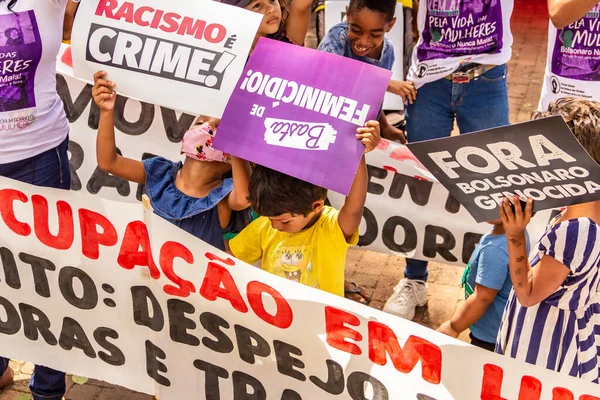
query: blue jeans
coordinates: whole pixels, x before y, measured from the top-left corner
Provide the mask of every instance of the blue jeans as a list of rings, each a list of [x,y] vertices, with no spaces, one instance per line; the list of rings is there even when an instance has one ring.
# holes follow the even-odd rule
[[[417,101],[406,106],[406,126],[408,143],[447,137],[450,136],[455,118],[461,134],[502,126],[509,124],[509,110],[507,84],[507,65],[501,65],[485,71],[479,78],[468,83],[453,83],[447,79],[442,79],[426,84],[418,89]],[[428,275],[427,262],[422,260],[406,259],[405,278],[426,281]]]
[[[0,164],[0,175],[34,185],[69,190],[71,182],[70,170],[67,151],[68,145],[68,136],[59,146],[31,158],[6,164]],[[65,373],[41,366],[36,366],[30,380],[30,388],[34,400],[61,400],[66,391]],[[0,356],[0,377],[8,367],[9,359]]]

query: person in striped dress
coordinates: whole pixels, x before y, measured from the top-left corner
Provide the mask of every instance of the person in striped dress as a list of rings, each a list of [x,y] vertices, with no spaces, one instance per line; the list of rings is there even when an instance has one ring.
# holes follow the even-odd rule
[[[505,199],[499,207],[506,233],[509,253],[509,268],[514,288],[505,309],[496,344],[496,352],[533,364],[599,384],[600,372],[600,295],[598,291],[600,280],[600,201],[592,202],[570,206],[553,220],[528,259],[525,248],[525,229],[530,220],[532,212],[532,200],[528,199],[524,211],[518,206],[512,211],[509,200]],[[534,114],[534,119],[561,114],[578,140],[597,163],[600,163],[600,102],[571,98],[562,98],[550,104],[548,111]]]

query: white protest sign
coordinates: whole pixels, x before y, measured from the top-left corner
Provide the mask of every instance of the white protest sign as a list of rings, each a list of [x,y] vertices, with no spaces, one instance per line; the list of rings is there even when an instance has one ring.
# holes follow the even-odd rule
[[[37,187],[0,177],[0,354],[109,382],[158,396],[161,400],[200,399],[220,400],[387,399],[551,399],[556,387],[568,398],[597,400],[598,386],[470,346],[411,322],[279,277],[233,259],[136,204],[109,201],[88,194]]]
[[[396,22],[390,32],[386,33],[386,37],[390,39],[393,45],[395,60],[392,70],[392,80],[404,80],[403,62],[404,52],[404,16],[402,3],[397,3],[395,15],[396,17]],[[337,24],[345,20],[346,8],[350,2],[346,0],[329,0],[325,2],[325,27],[327,32]],[[401,97],[391,93],[386,93],[384,99],[383,108],[387,110],[404,110],[404,105]]]
[[[481,235],[490,229],[488,223],[477,224],[458,202],[423,168],[405,146],[383,140],[379,148],[366,155],[370,180],[359,245],[365,249],[448,264],[465,265]],[[72,190],[90,193],[113,200],[137,202],[143,193],[143,185],[134,184],[108,174],[98,168],[95,155],[95,145],[99,112],[91,98],[91,87],[69,76],[68,57],[68,48],[64,48],[59,59],[58,92],[64,103],[70,124],[70,145],[72,177]],[[172,160],[182,159],[180,152],[180,140],[195,118],[191,115],[119,96],[117,100],[115,118],[117,146],[124,156],[140,160],[156,154]],[[538,213],[528,228],[532,241],[540,237],[550,217],[550,211]],[[334,206],[341,207],[344,196],[330,191],[329,198]]]
[[[108,78],[117,83],[116,90],[120,93],[153,103],[189,112],[220,117],[243,69],[262,16],[247,10],[210,1],[172,0],[168,2],[157,0],[99,0],[81,2],[72,35],[74,67],[76,76],[89,81],[98,70],[105,70],[109,72]]]

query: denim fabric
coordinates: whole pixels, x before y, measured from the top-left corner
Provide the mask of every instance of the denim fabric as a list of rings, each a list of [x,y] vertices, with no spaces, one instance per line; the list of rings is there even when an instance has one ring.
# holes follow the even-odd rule
[[[395,60],[394,50],[391,42],[386,36],[384,39],[384,43],[381,56],[379,60],[367,57],[360,57],[354,54],[351,48],[351,44],[348,38],[348,25],[345,21],[336,25],[330,29],[325,37],[319,45],[318,50],[339,55],[389,70],[391,70]]]
[[[509,111],[507,87],[507,65],[501,65],[484,72],[477,80],[462,84],[454,83],[444,78],[424,85],[419,89],[416,101],[406,106],[406,125],[408,142],[413,142],[448,137],[452,130],[455,117],[460,133],[468,133],[509,124]],[[407,259],[406,263],[405,276],[410,279],[428,280],[427,261]]]
[[[176,187],[175,182],[178,171],[183,166],[181,162],[175,163],[161,157],[155,157],[143,161],[146,178],[146,192],[150,200],[155,213],[189,233],[210,244],[224,251],[225,247],[222,228],[220,224],[217,205],[222,200],[229,195],[233,189],[233,182],[231,178],[224,179],[222,185],[214,189],[205,198],[195,198],[185,195]]]
[[[0,175],[27,183],[39,186],[70,190],[71,178],[67,151],[68,145],[68,136],[60,145],[36,156],[27,159],[6,164],[0,164]],[[61,400],[66,390],[65,373],[41,366],[36,366],[30,381],[30,388],[34,400]],[[8,359],[0,356],[0,375],[2,375],[8,366]]]

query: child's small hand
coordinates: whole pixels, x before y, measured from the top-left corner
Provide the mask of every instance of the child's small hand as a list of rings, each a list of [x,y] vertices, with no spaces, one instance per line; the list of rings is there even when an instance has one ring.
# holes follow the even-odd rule
[[[94,85],[92,89],[92,95],[97,106],[103,111],[113,111],[116,98],[116,92],[112,89],[115,87],[115,83],[102,78],[108,73],[105,71],[99,71],[94,74]]]
[[[445,321],[437,330],[437,331],[446,335],[454,338],[458,338],[459,334],[459,333],[454,330],[451,325],[450,321]]]
[[[364,127],[357,129],[357,133],[356,137],[365,145],[365,149],[364,153],[368,153],[377,147],[381,139],[380,129],[380,125],[378,121],[371,120],[366,123]]]
[[[527,198],[527,202],[524,210],[522,210],[520,201],[518,195],[514,195],[513,200],[515,211],[513,212],[511,208],[511,203],[508,197],[505,197],[499,208],[500,214],[507,237],[523,234],[532,217],[532,207],[533,201],[531,198]]]
[[[416,98],[417,92],[415,88],[413,83],[408,81],[403,81],[391,80],[388,86],[387,91],[394,94],[401,96],[404,102],[409,102],[407,103],[412,104]]]

